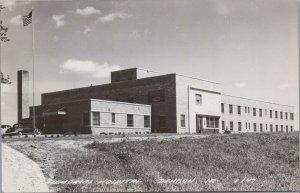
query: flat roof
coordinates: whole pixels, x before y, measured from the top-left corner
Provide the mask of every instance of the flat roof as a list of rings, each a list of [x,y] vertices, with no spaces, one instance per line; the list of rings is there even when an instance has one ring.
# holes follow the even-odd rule
[[[260,102],[271,104],[283,106],[291,107],[295,108],[293,107],[295,106],[282,104],[276,103],[274,103],[266,101],[259,100],[253,99],[242,97],[230,95],[225,94],[221,94],[221,96],[224,95],[222,96],[227,96],[237,98],[248,100]]]
[[[97,101],[101,102],[116,103],[125,104],[139,106],[147,106],[151,107],[152,106],[147,104],[133,103],[126,102],[116,101],[108,100],[96,99],[90,98],[92,99],[87,99],[85,100]]]

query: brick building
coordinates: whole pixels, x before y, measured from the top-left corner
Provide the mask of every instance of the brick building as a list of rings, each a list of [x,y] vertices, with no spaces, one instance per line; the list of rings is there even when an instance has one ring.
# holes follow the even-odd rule
[[[36,107],[36,118],[38,127],[47,128],[47,122],[46,117],[48,111],[57,114],[61,111],[60,120],[65,130],[69,130],[76,129],[82,133],[115,132],[127,133],[142,132],[150,132],[149,125],[150,124],[152,133],[180,133],[219,132],[227,128],[235,132],[249,132],[272,131],[283,131],[285,132],[293,130],[293,116],[294,108],[290,106],[276,104],[230,96],[221,94],[221,87],[220,83],[204,80],[198,78],[172,73],[173,74],[160,75],[155,72],[135,68],[117,71],[111,73],[111,83],[100,85],[67,90],[47,93],[42,94],[41,105]],[[109,113],[108,108],[112,109],[115,104],[120,104],[117,109],[121,110],[124,115],[122,124],[117,127],[111,124],[112,112],[108,115],[101,114],[102,111]],[[93,112],[100,112],[99,121],[95,121],[98,125],[94,128]],[[96,108],[90,108],[94,101],[106,101]],[[84,122],[87,111],[89,115],[90,127],[87,127]],[[124,124],[129,121],[139,123],[139,125]],[[53,118],[53,125],[58,119]],[[138,115],[143,117],[144,121],[138,117]],[[106,110],[99,106],[104,105]],[[32,108],[29,113],[32,117]],[[133,108],[136,104],[139,108]],[[270,118],[270,112],[272,112],[272,118]],[[274,117],[277,111],[277,118]],[[137,116],[128,116],[134,114]],[[261,124],[264,124],[261,130]]]

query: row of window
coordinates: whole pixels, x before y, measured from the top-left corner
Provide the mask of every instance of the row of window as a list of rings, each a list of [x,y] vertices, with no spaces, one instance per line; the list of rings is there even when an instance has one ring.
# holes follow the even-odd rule
[[[264,126],[261,122],[259,125],[257,123],[253,123],[253,131],[258,131],[262,132],[264,131],[268,131],[268,124],[265,124],[265,128],[264,130]],[[284,125],[274,125],[275,126],[274,131],[279,132],[279,128],[281,132],[285,132],[284,131]],[[251,128],[251,124],[249,122],[245,122],[245,128],[246,130],[250,130]],[[242,122],[238,122],[238,131],[242,131]],[[230,121],[230,130],[232,131],[234,130],[234,126],[233,121]],[[222,121],[222,130],[225,130],[225,125],[225,121]],[[270,129],[269,132],[273,132],[273,126],[272,124],[269,125]],[[285,130],[287,132],[289,132],[289,128],[288,125],[286,125]],[[290,131],[293,132],[293,126],[290,126]],[[226,128],[227,131],[229,129],[227,128]],[[278,127],[280,126],[280,128]]]
[[[285,119],[288,119],[288,112],[282,112],[274,111],[275,112],[275,116],[276,120],[280,115],[280,119],[284,119],[283,118],[285,114]],[[259,117],[261,117],[263,116],[263,109],[260,109],[252,108],[253,116],[257,116],[257,111],[258,109]],[[242,110],[242,106],[237,106],[237,114],[240,115],[241,115]],[[229,104],[229,114],[233,114],[233,105],[231,104]],[[245,105],[244,110],[245,108],[245,114],[250,114],[250,107],[246,107]],[[224,113],[224,103],[221,103],[221,112]],[[273,115],[273,111],[272,110],[269,110],[269,115],[271,119]],[[294,114],[292,113],[290,113],[290,120],[294,120]],[[268,110],[266,109],[264,109],[265,113],[265,117],[269,116],[268,115]]]
[[[92,112],[92,125],[96,126],[100,126],[100,112]],[[83,115],[83,125],[85,126],[89,126],[90,124],[90,112],[84,112]],[[133,127],[134,125],[134,118],[133,114],[127,114],[127,127]],[[144,126],[145,128],[149,128],[150,126],[150,116],[144,116]],[[111,123],[113,126],[116,122],[116,117],[115,113],[111,113]]]

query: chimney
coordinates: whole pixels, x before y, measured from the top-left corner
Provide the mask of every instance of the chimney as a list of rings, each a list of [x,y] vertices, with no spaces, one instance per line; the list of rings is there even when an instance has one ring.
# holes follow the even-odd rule
[[[24,70],[19,70],[18,73],[18,86],[17,84],[18,90],[18,122],[25,118],[29,118],[29,72]]]

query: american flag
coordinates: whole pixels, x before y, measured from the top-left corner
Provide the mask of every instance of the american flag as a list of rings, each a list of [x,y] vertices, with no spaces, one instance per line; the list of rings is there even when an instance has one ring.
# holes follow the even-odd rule
[[[32,24],[32,11],[27,15],[23,16],[23,25],[24,27],[30,24],[31,22]]]

